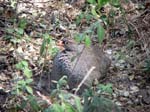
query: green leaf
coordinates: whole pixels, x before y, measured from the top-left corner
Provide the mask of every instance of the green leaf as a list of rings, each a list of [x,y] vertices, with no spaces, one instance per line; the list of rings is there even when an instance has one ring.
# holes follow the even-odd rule
[[[85,34],[76,34],[75,37],[75,41],[78,42],[82,42],[84,39],[83,35]]]
[[[47,44],[51,44],[52,42],[52,38],[49,34],[45,34],[45,37],[44,38]]]
[[[23,71],[25,76],[28,78],[31,78],[32,74],[32,71],[27,68],[26,67]]]
[[[98,4],[99,9],[100,8],[105,5],[109,2],[111,1],[109,0],[97,0]]]
[[[92,106],[97,107],[99,107],[100,102],[101,104],[100,97],[96,96],[95,97],[94,95],[92,102]]]
[[[36,100],[34,96],[32,95],[30,96],[28,96],[28,100],[30,104],[30,108],[31,106],[33,111],[30,112],[39,112],[40,108],[39,105]]]
[[[52,48],[52,50],[51,55],[54,56],[59,52],[59,48],[56,47]]]
[[[56,103],[57,104],[53,104],[51,107],[49,112],[64,112],[63,108],[58,104]]]
[[[113,90],[112,92],[112,84],[108,84],[106,85],[100,84],[99,86],[98,84],[98,89],[102,91],[102,92],[106,92],[110,94],[112,94]]]
[[[14,31],[14,29],[12,28],[8,28],[5,30],[9,33],[13,33]]]
[[[111,5],[113,5],[113,6],[118,8],[119,6],[120,8],[120,0],[111,0]]]
[[[23,71],[24,75],[28,78],[30,78],[32,76],[32,72],[28,67],[28,62],[26,61],[23,61],[19,62],[17,65],[16,63],[16,68]]]
[[[79,97],[75,97],[74,101],[75,99],[75,104],[77,108],[78,112],[83,112],[83,108],[81,104],[80,98]]]
[[[62,102],[62,106],[63,110],[65,110],[67,112],[76,112],[76,111],[71,104],[64,102]]]
[[[100,44],[101,44],[103,40],[105,35],[105,31],[103,27],[99,24],[98,23],[97,29],[98,39]]]
[[[25,29],[27,25],[27,20],[24,18],[23,18],[19,21],[18,25],[20,28]]]
[[[21,63],[23,66],[24,67],[28,67],[28,62],[26,61],[21,61]]]
[[[40,50],[40,56],[43,56],[45,54],[45,50],[46,42],[47,41],[43,40]]]
[[[75,21],[78,26],[82,21],[84,19],[85,15],[82,11],[76,18],[76,21]]]
[[[29,83],[33,82],[33,79],[29,78],[31,79],[27,79],[25,80],[26,84],[31,84]]]
[[[101,15],[100,19],[107,25],[108,23],[108,19],[106,15]]]
[[[64,76],[60,79],[59,80],[57,84],[57,88],[60,88],[64,86],[65,85],[67,85],[67,76]]]
[[[20,28],[16,28],[15,31],[20,35],[22,35],[24,33],[24,29]]]
[[[43,39],[44,37],[40,50],[40,55],[43,56],[45,55],[46,51],[46,49],[47,45],[51,44],[52,40],[50,35],[49,37],[49,34],[45,33],[47,34],[43,34]]]
[[[43,34],[43,38],[47,40],[49,38],[50,38],[49,34],[47,33],[45,34]]]
[[[96,2],[96,0],[87,0],[87,2],[91,4],[95,4]]]
[[[94,6],[91,10],[92,15],[95,17],[99,17],[99,16],[96,11],[95,7]]]
[[[44,109],[44,111],[42,112],[52,112],[51,106],[47,107],[49,108]]]
[[[85,17],[88,22],[93,18],[93,15],[91,14],[86,14],[86,16]]]
[[[18,88],[19,88],[19,87],[27,85],[26,84],[24,80],[20,80],[17,82],[18,86],[17,84]],[[21,85],[22,86],[20,86],[20,85]]]
[[[47,44],[51,44],[52,41],[51,38],[49,38],[45,41],[47,41]]]
[[[20,94],[21,93],[18,87],[16,90],[16,94]]]
[[[28,62],[26,61],[20,61],[17,65],[16,63],[16,68],[20,70],[23,70],[24,68],[28,68]]]
[[[33,91],[31,87],[30,86],[26,86],[26,89],[28,93],[33,94]]]
[[[144,70],[149,73],[150,73],[150,59],[146,59],[145,62],[146,63],[145,68]]]
[[[91,44],[91,40],[89,36],[87,34],[85,37],[85,44],[88,48]]]
[[[15,65],[17,69],[22,70],[22,65],[19,63]]]
[[[20,103],[22,104],[18,106],[22,109],[23,109],[27,106],[28,102],[25,100],[24,100]]]
[[[60,91],[58,89],[54,89],[51,93],[51,97],[57,97],[57,96]]]

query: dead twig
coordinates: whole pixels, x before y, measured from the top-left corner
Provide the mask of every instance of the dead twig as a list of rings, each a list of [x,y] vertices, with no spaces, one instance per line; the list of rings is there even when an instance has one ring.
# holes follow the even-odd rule
[[[131,24],[133,28],[134,26],[134,30],[135,29],[137,33],[139,38],[141,38],[141,36],[138,30],[138,29],[133,23],[129,22],[130,26]]]
[[[91,68],[87,73],[83,79],[80,83],[75,91],[75,94],[77,94],[77,93],[83,84],[90,75],[92,72],[92,71],[97,67],[93,66]]]

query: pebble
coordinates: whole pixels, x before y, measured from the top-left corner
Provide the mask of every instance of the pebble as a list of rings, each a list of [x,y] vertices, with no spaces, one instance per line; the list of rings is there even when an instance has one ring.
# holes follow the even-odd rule
[[[129,93],[134,93],[139,91],[139,88],[136,86],[130,86],[130,88],[131,92]]]
[[[132,104],[134,103],[130,100],[128,100],[127,104],[131,105]]]
[[[122,59],[120,60],[119,61],[120,64],[125,64],[125,60]]]
[[[37,55],[36,57],[35,55],[33,58],[34,61],[37,61],[38,59]]]
[[[128,91],[124,91],[123,96],[128,97],[130,94]]]
[[[115,102],[116,105],[121,106],[123,105],[119,102]]]
[[[110,55],[112,54],[112,50],[110,49],[109,49],[104,52]]]

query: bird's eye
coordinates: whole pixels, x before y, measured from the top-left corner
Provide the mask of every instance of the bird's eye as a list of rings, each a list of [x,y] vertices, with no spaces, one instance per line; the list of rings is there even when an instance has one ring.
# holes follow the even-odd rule
[[[66,45],[70,43],[67,41],[65,41],[64,44],[66,44]]]
[[[64,45],[70,44],[69,43],[67,39],[63,39],[62,42]]]

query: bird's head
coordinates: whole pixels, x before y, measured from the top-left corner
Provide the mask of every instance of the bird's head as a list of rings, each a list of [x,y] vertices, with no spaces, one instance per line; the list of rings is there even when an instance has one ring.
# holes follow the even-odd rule
[[[65,51],[75,51],[76,50],[78,45],[76,41],[75,43],[75,40],[67,38],[64,38],[60,40],[61,43],[64,48]]]

